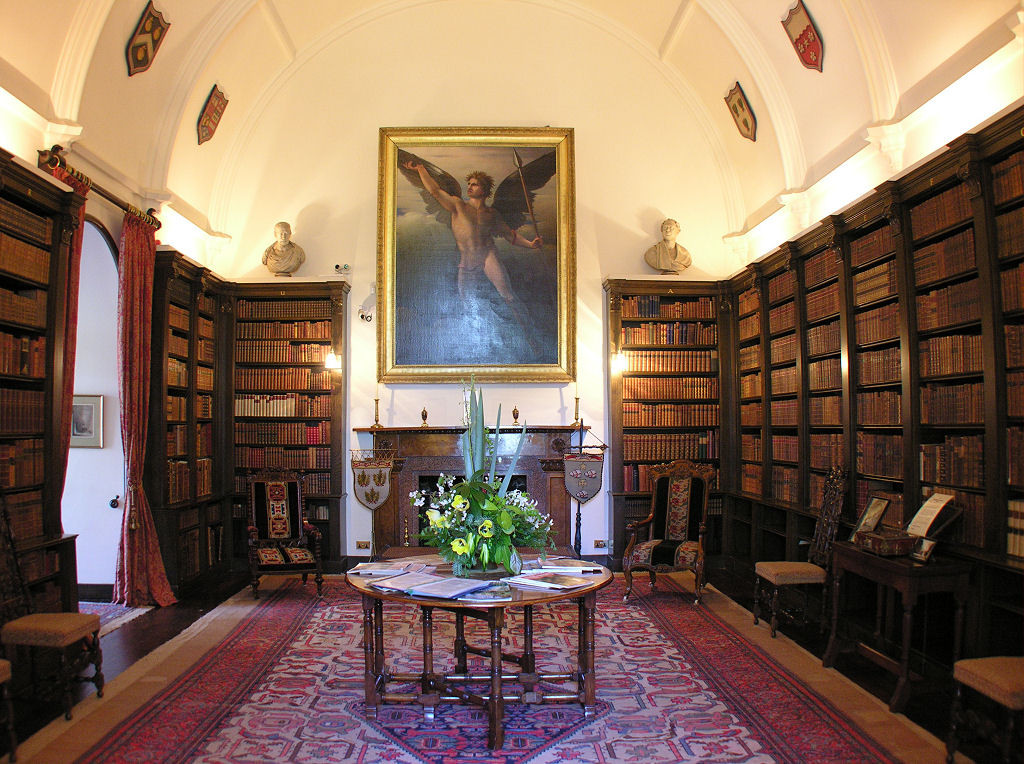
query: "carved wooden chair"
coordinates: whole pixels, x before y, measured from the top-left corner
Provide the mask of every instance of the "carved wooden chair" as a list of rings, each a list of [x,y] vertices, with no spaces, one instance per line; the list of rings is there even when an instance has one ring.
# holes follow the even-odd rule
[[[962,659],[955,662],[953,673],[955,690],[951,713],[950,727],[946,742],[947,753],[946,761],[952,763],[965,726],[1000,746],[1000,761],[1010,764],[1016,746],[1019,759],[1020,736],[1018,721],[1024,708],[1024,656],[994,656],[980,658]],[[965,709],[964,698],[964,687],[1002,707],[1004,719],[1000,723],[988,715]]]
[[[645,571],[649,574],[652,590],[656,582],[656,574],[688,570],[693,572],[695,579],[694,587],[695,603],[700,603],[704,585],[704,539],[706,532],[706,515],[709,489],[716,473],[714,467],[685,460],[676,460],[667,464],[654,466],[650,470],[653,486],[650,515],[642,521],[627,526],[628,539],[623,556],[623,571],[627,587],[624,599],[632,592],[634,572]]]
[[[771,637],[776,637],[779,614],[792,617],[792,612],[780,609],[780,594],[785,587],[799,587],[803,592],[803,606],[800,612],[800,622],[806,622],[807,599],[807,586],[822,586],[821,613],[825,613],[831,575],[832,548],[836,533],[846,491],[846,470],[834,465],[826,477],[820,511],[806,561],[760,561],[755,564],[755,578],[753,612],[754,624],[758,624],[761,613],[762,598],[766,596],[770,615]],[[770,598],[767,591],[762,592],[762,581],[770,586]],[[820,623],[823,630],[825,620],[821,617]]]
[[[9,762],[16,762],[17,740],[14,723],[14,715],[8,685],[12,676],[12,668],[10,662],[5,659],[0,659],[0,720],[3,724],[7,734],[9,746]]]
[[[99,638],[100,620],[98,615],[73,612],[32,612],[32,600],[20,568],[5,499],[0,491],[0,605],[0,639],[5,657],[11,660],[15,672],[23,655],[28,658],[32,689],[42,698],[52,696],[61,698],[66,719],[71,719],[73,702],[72,687],[75,682],[93,682],[100,698],[103,694],[102,655]],[[78,676],[91,664],[94,668],[92,677]]]
[[[309,574],[313,572],[318,596],[322,595],[321,533],[306,520],[300,479],[292,472],[265,472],[251,477],[248,484],[250,521],[248,555],[253,596],[257,599],[261,573],[280,574],[301,573],[303,584],[307,583]]]

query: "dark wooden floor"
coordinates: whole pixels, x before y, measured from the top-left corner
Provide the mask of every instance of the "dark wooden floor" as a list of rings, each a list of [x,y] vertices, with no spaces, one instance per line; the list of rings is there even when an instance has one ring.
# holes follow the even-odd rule
[[[163,643],[171,639],[244,586],[244,581],[236,579],[222,588],[201,593],[166,608],[155,608],[106,635],[102,640],[104,677],[108,682]],[[915,689],[907,705],[906,716],[943,740],[946,735],[951,694],[949,686],[927,686]],[[894,688],[896,679],[869,662],[854,655],[841,655],[836,666],[837,670],[886,703]],[[753,581],[748,572],[734,572],[724,561],[710,560],[707,577],[712,585],[748,610],[752,608]],[[62,709],[56,704],[33,704],[23,698],[16,700],[17,729],[20,741],[25,739],[62,714]],[[815,622],[803,627],[784,623],[779,630],[817,657],[823,654],[828,634],[821,634]],[[993,760],[995,750],[982,744],[964,744],[961,749],[977,761]],[[83,684],[79,690],[82,696],[94,691],[92,684]]]

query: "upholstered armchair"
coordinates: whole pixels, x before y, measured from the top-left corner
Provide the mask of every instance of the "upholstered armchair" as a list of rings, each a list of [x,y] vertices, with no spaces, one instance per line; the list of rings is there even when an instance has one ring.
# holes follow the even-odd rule
[[[835,465],[827,475],[824,486],[822,503],[806,561],[760,561],[755,563],[755,578],[753,612],[754,625],[758,623],[764,598],[768,600],[771,637],[776,637],[779,615],[796,616],[797,612],[784,611],[780,606],[781,591],[788,587],[796,587],[803,591],[803,606],[799,612],[800,621],[806,621],[807,587],[812,586],[822,586],[822,613],[825,613],[825,604],[830,587],[832,549],[846,490],[846,470]],[[820,623],[824,629],[824,617]],[[761,587],[767,583],[767,590]]]
[[[650,470],[653,487],[650,514],[643,520],[627,526],[627,542],[623,557],[623,571],[627,587],[624,599],[628,598],[633,586],[633,573],[644,570],[649,574],[652,590],[656,582],[656,574],[688,570],[693,572],[695,603],[700,603],[704,584],[704,543],[708,494],[716,473],[714,467],[685,460],[676,460],[667,464],[654,466]]]
[[[300,479],[293,473],[278,472],[257,474],[249,479],[249,507],[250,515],[248,555],[253,596],[257,599],[261,575],[265,573],[276,574],[301,573],[303,584],[307,583],[309,574],[313,572],[318,596],[322,595],[321,533],[314,526],[306,521]]]

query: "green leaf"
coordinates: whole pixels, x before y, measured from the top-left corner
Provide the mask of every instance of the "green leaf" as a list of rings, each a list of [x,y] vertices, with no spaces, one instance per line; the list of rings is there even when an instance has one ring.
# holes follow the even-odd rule
[[[519,441],[514,455],[503,480],[498,492],[499,496],[503,497],[505,496],[516,464],[525,443],[525,437],[526,425],[524,421],[522,428]]]

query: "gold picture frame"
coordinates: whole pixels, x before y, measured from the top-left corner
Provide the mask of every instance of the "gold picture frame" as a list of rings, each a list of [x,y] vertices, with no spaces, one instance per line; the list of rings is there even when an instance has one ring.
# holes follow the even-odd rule
[[[384,382],[458,382],[473,377],[482,382],[563,382],[575,380],[576,281],[573,130],[569,128],[450,128],[381,128],[379,138],[377,303],[378,379]],[[493,186],[487,194],[487,179],[479,171],[493,179]]]

